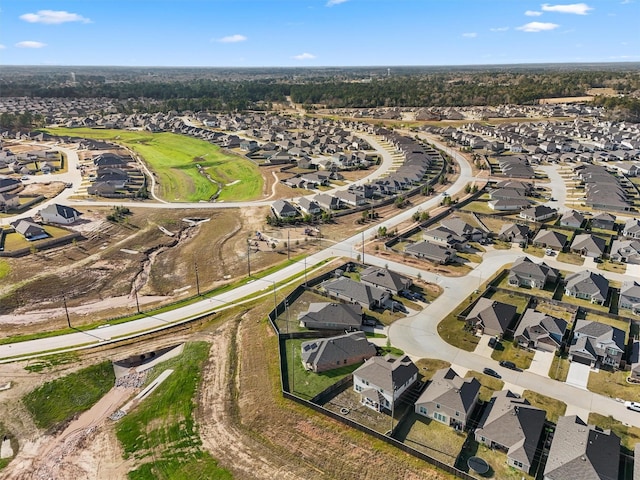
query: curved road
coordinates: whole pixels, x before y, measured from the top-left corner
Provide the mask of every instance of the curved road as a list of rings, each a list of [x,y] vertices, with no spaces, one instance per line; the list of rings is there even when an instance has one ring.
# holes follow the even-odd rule
[[[441,285],[444,290],[442,295],[422,311],[393,323],[389,329],[389,337],[392,343],[414,357],[439,358],[468,369],[481,370],[486,366],[499,370],[505,382],[561,400],[574,408],[610,415],[629,424],[640,426],[640,416],[625,409],[623,404],[612,399],[528,372],[517,372],[498,367],[494,360],[473,353],[460,350],[447,343],[438,335],[437,324],[486,280],[497,271],[524,254],[519,249],[488,251],[483,257],[483,262],[465,277],[444,277],[406,265],[369,255],[366,259],[367,263],[380,266],[388,265],[392,269],[411,275],[421,274],[423,279]],[[395,217],[342,241],[262,279],[257,279],[233,290],[178,309],[119,325],[107,326],[86,332],[0,346],[0,358],[7,362],[10,357],[37,355],[42,352],[60,349],[72,349],[104,342],[117,338],[164,327],[216,309],[220,306],[257,293],[269,295],[276,290],[276,283],[306,270],[306,267],[336,256],[355,257],[356,247],[364,239],[374,236],[380,226],[391,228],[410,217],[416,210],[433,208],[439,204],[439,198],[433,198],[424,203],[402,212]],[[460,166],[460,177],[448,190],[453,194],[462,191],[467,183],[473,180],[470,164],[460,154],[431,139],[430,141],[456,159]],[[574,271],[585,268],[545,258],[546,262],[553,267]],[[621,281],[630,278],[623,275],[602,271],[609,279]]]

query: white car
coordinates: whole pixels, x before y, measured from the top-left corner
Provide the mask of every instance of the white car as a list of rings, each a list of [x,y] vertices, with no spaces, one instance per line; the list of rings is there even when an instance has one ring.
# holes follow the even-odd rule
[[[626,408],[633,411],[640,412],[640,402],[625,401],[624,404]]]

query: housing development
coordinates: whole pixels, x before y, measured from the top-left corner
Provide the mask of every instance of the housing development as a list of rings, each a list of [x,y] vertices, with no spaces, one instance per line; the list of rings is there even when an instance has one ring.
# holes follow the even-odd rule
[[[599,96],[535,100],[525,103],[345,107],[270,96],[245,108],[195,108],[157,98],[120,99],[79,94],[66,96],[0,95],[0,467],[2,478],[197,478],[284,478],[638,479],[640,470],[640,123],[617,117]],[[268,85],[327,85],[311,71],[288,76],[276,70]],[[345,69],[340,80],[357,90],[387,77]],[[121,81],[123,91],[151,78],[133,71]],[[58,85],[73,92],[83,73]],[[254,77],[229,80],[245,87],[260,83]],[[486,79],[486,73],[465,72],[459,78]]]

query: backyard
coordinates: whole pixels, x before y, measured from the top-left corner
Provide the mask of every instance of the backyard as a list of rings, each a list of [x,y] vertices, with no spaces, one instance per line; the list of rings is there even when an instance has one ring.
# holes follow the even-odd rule
[[[434,420],[412,412],[408,416],[404,422],[399,426],[394,435],[396,439],[448,465],[454,465],[457,457],[460,452],[465,441],[466,435],[457,432],[452,428]]]

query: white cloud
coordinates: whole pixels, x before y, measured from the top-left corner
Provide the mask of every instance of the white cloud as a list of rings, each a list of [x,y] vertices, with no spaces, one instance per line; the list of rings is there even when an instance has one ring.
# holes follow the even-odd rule
[[[314,59],[317,57],[314,55],[306,52],[301,54],[293,56],[292,58],[298,60],[305,60]]]
[[[518,30],[526,32],[535,32],[548,31],[553,30],[559,27],[560,25],[552,23],[546,22],[531,22],[516,28]]]
[[[584,3],[578,3],[574,4],[563,4],[555,5],[543,4],[541,7],[542,10],[548,12],[564,13],[580,15],[587,15],[590,10],[593,10],[593,8]]]
[[[477,33],[475,32],[466,32],[468,33],[463,33],[462,36],[466,38],[475,38],[477,37]]]
[[[27,13],[20,16],[19,18],[30,23],[59,24],[70,22],[92,23],[90,19],[86,18],[81,15],[64,11],[41,10],[36,13]]]
[[[226,36],[219,39],[218,38],[218,42],[225,43],[236,43],[245,41],[248,39],[246,36],[238,34],[233,34],[235,35]]]
[[[0,45],[0,50],[6,49],[6,46],[1,44]]]
[[[15,46],[21,48],[41,48],[46,46],[46,44],[41,42],[35,41],[22,41],[17,43],[16,42]]]
[[[543,13],[539,11],[537,11],[527,10],[526,12],[525,10],[525,15],[528,16],[541,16]]]
[[[326,4],[327,7],[331,7],[337,5],[347,2],[349,0],[328,0]]]
[[[490,28],[490,31],[495,32],[501,32],[508,31],[509,29],[509,27],[497,27],[493,28]]]

